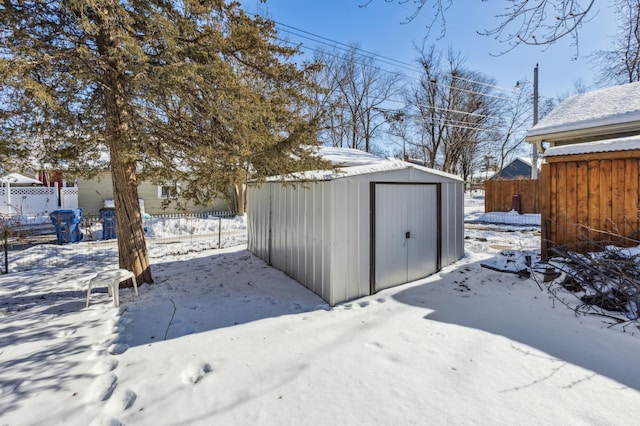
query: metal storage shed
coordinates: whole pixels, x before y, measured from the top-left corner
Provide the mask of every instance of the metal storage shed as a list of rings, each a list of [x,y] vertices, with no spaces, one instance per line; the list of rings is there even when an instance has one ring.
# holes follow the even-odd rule
[[[425,277],[464,256],[463,217],[463,181],[455,176],[398,160],[377,159],[368,164],[342,168],[338,172],[318,171],[304,173],[285,185],[275,179],[259,185],[250,186],[248,193],[248,249],[269,264],[295,279],[332,305]]]

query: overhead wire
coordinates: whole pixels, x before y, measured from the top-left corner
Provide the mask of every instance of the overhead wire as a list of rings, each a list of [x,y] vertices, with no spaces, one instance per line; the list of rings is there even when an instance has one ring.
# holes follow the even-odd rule
[[[460,91],[472,94],[476,94],[482,96],[505,100],[511,100],[514,98],[488,93],[475,91],[456,86],[449,85],[448,87],[454,90]],[[378,66],[367,64],[364,62],[356,62],[360,65],[369,66],[374,69],[391,74],[411,79],[418,82],[422,82],[424,78],[405,76]],[[340,55],[317,48],[307,46],[306,49],[325,55],[331,56],[337,59],[340,59]],[[453,79],[463,80],[493,88],[497,88],[499,87],[490,84],[453,75],[449,76]],[[298,45],[298,43],[285,39],[277,38],[277,40],[293,45]],[[346,52],[349,50],[337,46],[333,46],[323,43],[324,44]],[[378,60],[388,65],[393,65],[395,64]],[[411,68],[410,71],[419,72],[417,69]],[[361,50],[354,46],[353,50]],[[375,56],[370,59],[376,60]],[[306,38],[303,35],[299,37]],[[436,82],[435,84],[441,84]]]
[[[362,63],[357,61],[358,65],[368,66],[379,71],[420,82],[424,81],[424,77],[409,76],[383,68],[382,66],[365,63],[364,59],[371,59],[377,64],[389,65],[401,70],[409,71],[418,75],[423,72],[409,63],[368,51],[352,44],[348,44],[317,34],[268,18],[268,19],[276,24],[276,29],[281,33],[287,34],[344,52],[352,52],[363,59]],[[495,125],[491,126],[470,126],[468,122],[439,117],[435,119],[442,125],[454,128],[485,131],[504,129],[506,126]],[[307,50],[340,59],[340,54],[325,50],[317,46],[311,46],[303,42],[297,43],[288,39],[276,36],[275,39],[281,42],[296,46],[302,46]],[[492,89],[513,93],[515,88],[508,88],[451,74],[445,77],[465,81]],[[438,107],[433,105],[421,104],[420,106],[457,114],[493,119],[499,119],[499,117]],[[513,96],[509,97],[483,92],[479,92],[448,84],[448,88],[482,96],[506,100],[512,100]],[[407,105],[407,102],[391,99],[385,101]],[[417,113],[405,113],[406,116],[415,117],[422,117]],[[246,11],[248,15],[257,16],[259,15]],[[442,85],[438,82],[431,82],[435,84]]]
[[[320,35],[289,25],[273,19],[268,19],[276,24],[276,28],[282,32],[287,33],[300,38],[309,40],[320,44],[338,49],[347,52],[351,50],[364,57],[369,57],[379,62],[419,74],[421,74],[420,70],[409,63],[382,55],[351,45]],[[452,80],[454,78],[495,89],[508,92],[513,92],[514,88],[507,88],[488,83],[454,75],[451,75]],[[473,93],[485,96],[490,96],[505,99],[511,98],[479,92],[471,92]],[[310,50],[320,53],[326,53],[328,52],[306,46]],[[396,72],[387,70],[382,68],[377,69],[388,73],[399,74]],[[296,44],[295,43],[285,39],[277,38],[280,41],[292,44]],[[246,13],[253,16],[259,16],[259,14],[252,13],[247,11]],[[420,78],[408,77],[415,80],[420,81]],[[331,56],[339,57],[336,54]]]

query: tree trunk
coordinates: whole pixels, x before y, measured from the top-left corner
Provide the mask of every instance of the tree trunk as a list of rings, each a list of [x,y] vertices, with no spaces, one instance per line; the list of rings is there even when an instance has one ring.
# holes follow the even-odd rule
[[[110,159],[118,238],[119,267],[132,271],[136,277],[137,283],[153,283],[144,235],[137,188],[136,165],[136,149],[131,146],[126,96],[127,91],[124,61],[120,58],[116,40],[114,23],[117,18],[114,5],[106,3],[99,19],[96,21],[100,27],[100,33],[96,40],[99,53],[106,65],[103,77],[103,89],[105,112],[105,136],[110,152]]]
[[[246,184],[235,184],[236,202],[236,213],[240,216],[244,216],[246,212],[246,195],[247,191]]]
[[[136,164],[134,160],[130,160],[121,157],[116,143],[112,143],[110,147],[111,167],[116,219],[118,230],[118,239],[119,267],[132,271],[136,276],[137,283],[153,283],[148,256],[148,251],[146,246],[137,190]]]

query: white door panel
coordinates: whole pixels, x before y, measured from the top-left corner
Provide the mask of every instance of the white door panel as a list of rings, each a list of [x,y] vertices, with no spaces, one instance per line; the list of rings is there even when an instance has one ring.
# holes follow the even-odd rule
[[[401,284],[424,277],[437,271],[438,247],[438,227],[437,213],[438,205],[436,185],[375,184],[375,245],[374,250],[375,274],[374,281],[375,291]]]

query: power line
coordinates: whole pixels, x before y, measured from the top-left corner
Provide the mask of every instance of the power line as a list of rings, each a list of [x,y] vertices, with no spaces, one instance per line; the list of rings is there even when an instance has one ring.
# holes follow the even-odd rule
[[[380,62],[413,72],[421,75],[421,71],[409,63],[385,56],[369,51],[323,36],[310,32],[272,19],[268,19],[276,24],[276,27],[280,27],[281,31],[295,36],[322,44],[331,47],[337,48],[344,51],[353,50],[359,55],[372,57]],[[512,92],[513,88],[506,88],[484,82],[453,75],[451,77],[481,85],[495,89],[508,92]],[[499,97],[496,95],[492,95],[479,92],[473,92],[486,96]],[[252,16],[261,16],[247,11],[245,12]],[[282,39],[277,39],[291,44],[295,43]],[[380,68],[381,71],[392,73],[391,71],[385,70]],[[308,35],[307,36],[295,33],[295,31]],[[323,52],[316,49],[309,49],[318,52]],[[503,96],[502,99],[510,99]],[[282,27],[290,29],[282,29]],[[418,80],[420,79],[412,78]]]
[[[420,73],[414,66],[405,62],[392,58],[387,57],[370,51],[365,50],[353,45],[349,45],[326,37],[311,33],[307,31],[278,22],[274,21],[278,26],[287,28],[290,30],[281,30],[284,32],[324,44],[328,45],[330,44],[298,34],[292,31],[297,31],[307,35],[331,42],[335,46],[342,46],[347,50],[352,49],[355,51],[365,55],[377,58],[381,62],[411,71]]]
[[[479,92],[463,88],[462,87],[449,85],[448,88],[459,91],[482,96],[506,100],[512,100],[512,98],[504,96],[496,95],[489,93]],[[362,62],[355,62],[360,65],[365,66],[369,66],[374,69],[387,73],[408,78],[418,82],[422,82],[424,78],[413,77],[409,76],[404,76],[394,71],[391,71],[378,66],[373,65]],[[340,55],[317,48],[307,46],[307,49],[318,53],[340,59]],[[453,75],[448,75],[453,79],[455,78],[475,83],[489,87],[499,87],[485,83]],[[297,46],[298,44],[292,41],[280,38],[275,38],[279,41]],[[325,43],[321,43],[345,52],[348,52],[348,49],[337,46],[331,46]],[[391,65],[395,64],[382,61],[377,61]],[[411,71],[418,72],[416,69],[410,69]],[[353,47],[354,51],[360,49]],[[433,84],[440,84],[442,83],[433,82]],[[376,60],[373,56],[369,58]],[[364,57],[364,55],[359,54],[359,55]],[[300,36],[304,38],[308,37]],[[288,33],[288,31],[283,31]]]

